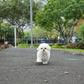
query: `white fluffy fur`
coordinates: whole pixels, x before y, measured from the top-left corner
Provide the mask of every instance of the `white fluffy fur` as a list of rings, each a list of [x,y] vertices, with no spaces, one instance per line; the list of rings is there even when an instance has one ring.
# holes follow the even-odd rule
[[[48,64],[50,57],[50,52],[51,48],[48,44],[44,43],[42,43],[42,45],[41,43],[37,49],[37,60],[36,61],[37,63],[42,62],[44,64]]]

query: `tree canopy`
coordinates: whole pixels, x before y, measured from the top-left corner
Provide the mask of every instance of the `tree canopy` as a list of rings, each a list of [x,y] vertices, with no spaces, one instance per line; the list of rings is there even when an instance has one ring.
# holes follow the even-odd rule
[[[45,28],[46,30],[50,30],[55,29],[59,31],[61,35],[64,39],[65,41],[66,39],[66,42],[70,41],[70,39],[73,34],[74,30],[74,26],[76,26],[76,25],[79,21],[80,19],[84,18],[84,1],[80,0],[73,0],[75,1],[71,0],[49,0],[47,4],[47,6],[46,4],[43,10],[37,12],[36,17],[36,23],[41,26]]]
[[[0,24],[1,22],[1,21],[5,20],[7,22],[12,25],[12,26],[17,28],[17,33],[18,31],[17,36],[18,38],[19,36],[19,38],[25,34],[23,34],[23,30],[25,27],[26,29],[30,22],[30,0],[2,0],[4,1],[0,1]],[[35,19],[34,20],[36,13],[37,9],[38,11],[42,6],[42,4],[40,2],[36,3],[33,1],[33,22]],[[1,29],[0,33],[3,33],[4,30],[5,32],[8,28],[6,26],[2,28],[1,26],[0,31]],[[12,31],[11,33],[13,34]],[[3,28],[3,31],[2,30]],[[9,33],[10,35],[10,32]]]
[[[10,1],[6,0],[8,1],[3,0],[5,1],[0,1],[0,19],[5,19],[9,22],[10,22],[11,25],[16,25],[20,28],[22,28],[22,27],[26,25],[24,24],[29,24],[30,20],[30,1],[28,0],[24,0],[22,3],[22,0],[12,0]],[[41,5],[41,3],[35,3],[33,0],[33,22],[35,19],[34,20],[36,13],[37,10],[40,10],[37,8],[39,8],[43,7]]]

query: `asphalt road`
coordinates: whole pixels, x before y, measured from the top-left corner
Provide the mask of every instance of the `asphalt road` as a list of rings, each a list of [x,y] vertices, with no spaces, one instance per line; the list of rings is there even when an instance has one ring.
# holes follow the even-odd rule
[[[36,49],[24,48],[10,48],[0,51],[0,84],[84,84],[84,56],[80,55],[75,55],[68,53],[64,51],[55,50],[51,50],[51,57],[50,61],[48,65],[39,65],[35,63],[36,59]]]

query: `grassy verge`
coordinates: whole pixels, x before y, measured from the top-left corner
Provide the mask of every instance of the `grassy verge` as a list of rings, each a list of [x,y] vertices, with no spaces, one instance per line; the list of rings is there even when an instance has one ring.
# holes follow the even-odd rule
[[[57,49],[63,50],[72,51],[84,52],[84,49],[70,49],[65,47],[67,46],[57,46],[53,45],[52,48]]]
[[[64,48],[66,49],[60,48],[53,48],[56,49],[64,50],[71,51],[75,51],[80,52],[84,52],[84,50],[82,49],[70,49]]]
[[[84,52],[84,49],[70,49],[65,47],[67,46],[59,46],[51,45],[50,43],[51,48],[63,50],[72,51]],[[29,48],[30,46],[30,44],[20,44],[16,47],[21,48]],[[40,44],[33,44],[33,46],[37,48],[39,45]]]
[[[16,47],[21,48],[28,48],[32,45],[30,44],[20,44]],[[38,44],[33,44],[34,47],[38,47],[40,45]]]

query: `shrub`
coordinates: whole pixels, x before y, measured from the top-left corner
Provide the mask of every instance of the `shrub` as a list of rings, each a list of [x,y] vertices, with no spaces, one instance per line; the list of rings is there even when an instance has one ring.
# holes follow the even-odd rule
[[[66,48],[77,49],[84,49],[84,42],[79,42],[75,43],[70,43],[66,45],[68,47]]]
[[[80,42],[84,42],[84,40],[80,40]]]
[[[0,46],[1,49],[3,49],[7,47],[3,44],[1,45]]]
[[[65,46],[68,48],[69,48],[73,49],[74,47],[74,43],[69,43]]]
[[[41,44],[34,44],[34,47],[37,47]]]
[[[62,46],[62,43],[55,43],[55,46]]]
[[[52,47],[53,45],[54,44],[50,44],[48,45]]]

